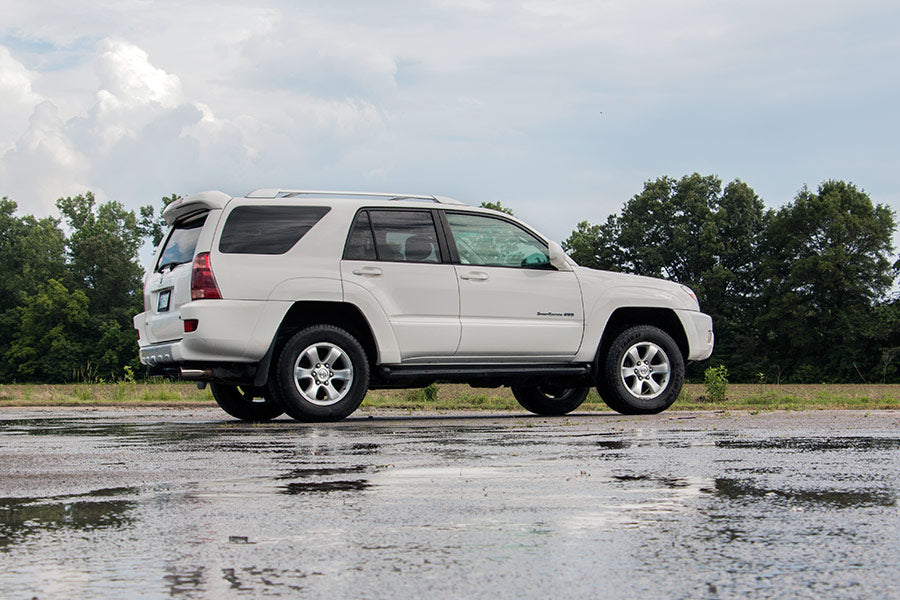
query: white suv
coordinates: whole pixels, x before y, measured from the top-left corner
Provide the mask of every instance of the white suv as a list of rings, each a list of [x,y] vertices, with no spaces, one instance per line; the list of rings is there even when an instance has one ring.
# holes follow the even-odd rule
[[[609,407],[625,414],[658,413],[672,404],[683,386],[685,361],[709,358],[713,348],[712,323],[688,287],[661,280],[582,268],[564,254],[560,246],[508,215],[436,196],[265,189],[234,198],[220,192],[204,192],[172,202],[162,215],[172,227],[157,252],[155,266],[144,282],[144,311],[133,319],[139,333],[140,359],[153,373],[210,383],[218,405],[237,419],[269,420],[285,412],[299,421],[340,420],[355,411],[369,388],[420,387],[433,382],[461,382],[482,387],[509,385],[522,407],[541,415],[562,415],[579,407],[593,384]]]

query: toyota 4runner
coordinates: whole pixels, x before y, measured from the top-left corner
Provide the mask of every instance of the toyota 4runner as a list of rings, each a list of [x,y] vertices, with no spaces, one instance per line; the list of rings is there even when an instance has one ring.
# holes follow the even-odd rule
[[[284,413],[303,421],[340,420],[355,411],[369,389],[423,387],[433,382],[459,382],[481,387],[508,385],[523,408],[540,415],[561,415],[577,409],[593,385],[610,408],[624,414],[658,413],[673,404],[683,386],[686,361],[707,359],[713,348],[712,323],[689,288],[670,281],[581,268],[556,244],[509,215],[436,196],[264,189],[234,198],[220,192],[204,192],[174,201],[162,213],[171,228],[160,246],[144,287],[144,311],[133,319],[139,333],[140,359],[152,373],[210,384],[215,400],[230,416],[251,421],[269,420]]]

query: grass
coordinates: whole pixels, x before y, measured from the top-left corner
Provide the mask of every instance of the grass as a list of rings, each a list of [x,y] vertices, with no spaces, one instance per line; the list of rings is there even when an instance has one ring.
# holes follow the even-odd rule
[[[729,384],[725,401],[711,402],[705,398],[706,389],[701,384],[687,384],[674,406],[674,410],[741,410],[752,411],[846,409],[900,409],[900,384],[823,384],[783,385]],[[199,391],[195,384],[170,382],[124,383],[108,384],[10,384],[0,385],[0,407],[55,406],[215,406],[214,401],[208,389]],[[472,388],[468,386],[448,384],[413,390],[375,390],[368,392],[362,407],[399,409],[411,411],[426,410],[479,410],[492,411],[521,410],[508,388]],[[604,411],[609,410],[593,389],[580,411]]]

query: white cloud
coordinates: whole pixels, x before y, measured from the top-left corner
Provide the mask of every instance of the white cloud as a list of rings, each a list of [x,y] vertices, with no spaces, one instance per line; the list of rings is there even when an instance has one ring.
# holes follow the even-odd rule
[[[582,218],[601,222],[649,178],[698,170],[746,180],[773,205],[789,200],[799,186],[831,177],[852,179],[879,199],[891,201],[897,154],[892,141],[900,135],[893,99],[898,93],[898,8],[890,1],[804,0],[740,4],[703,0],[630,2],[623,0],[407,0],[298,3],[288,0],[125,3],[89,2],[70,8],[13,0],[0,28],[0,114],[0,194],[19,195],[25,210],[35,210],[47,179],[57,179],[56,190],[84,186],[135,207],[164,195],[217,187],[235,193],[266,186],[375,187],[458,195],[467,201],[500,200],[561,239]],[[29,123],[33,110],[45,99],[58,108],[55,120],[42,113]],[[32,165],[56,165],[46,172]]]
[[[0,107],[0,155],[13,147],[16,139],[25,132],[28,127],[28,119],[36,105],[41,101],[41,97],[33,91],[32,86],[33,73],[29,72],[21,63],[14,59],[7,48],[0,46]]]
[[[26,209],[41,215],[51,214],[56,198],[81,193],[88,189],[90,165],[86,157],[75,148],[66,134],[56,106],[51,101],[43,101],[35,107],[28,130],[19,138],[14,147],[4,154],[0,163],[0,182],[5,183],[3,195],[8,195]]]

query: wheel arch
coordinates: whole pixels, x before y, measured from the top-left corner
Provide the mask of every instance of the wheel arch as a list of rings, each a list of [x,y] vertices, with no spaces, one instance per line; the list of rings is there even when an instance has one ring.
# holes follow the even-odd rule
[[[378,365],[379,349],[371,326],[359,308],[352,304],[344,302],[322,301],[297,301],[290,307],[282,320],[275,337],[271,351],[271,356],[277,356],[288,340],[298,331],[312,325],[331,325],[345,330],[356,338],[365,350],[367,359],[371,365]]]
[[[593,362],[595,375],[599,372],[601,361],[606,355],[615,338],[623,331],[631,326],[646,325],[655,326],[669,334],[675,341],[686,363],[690,346],[682,323],[673,309],[658,307],[622,307],[615,310],[610,316],[603,331]]]

